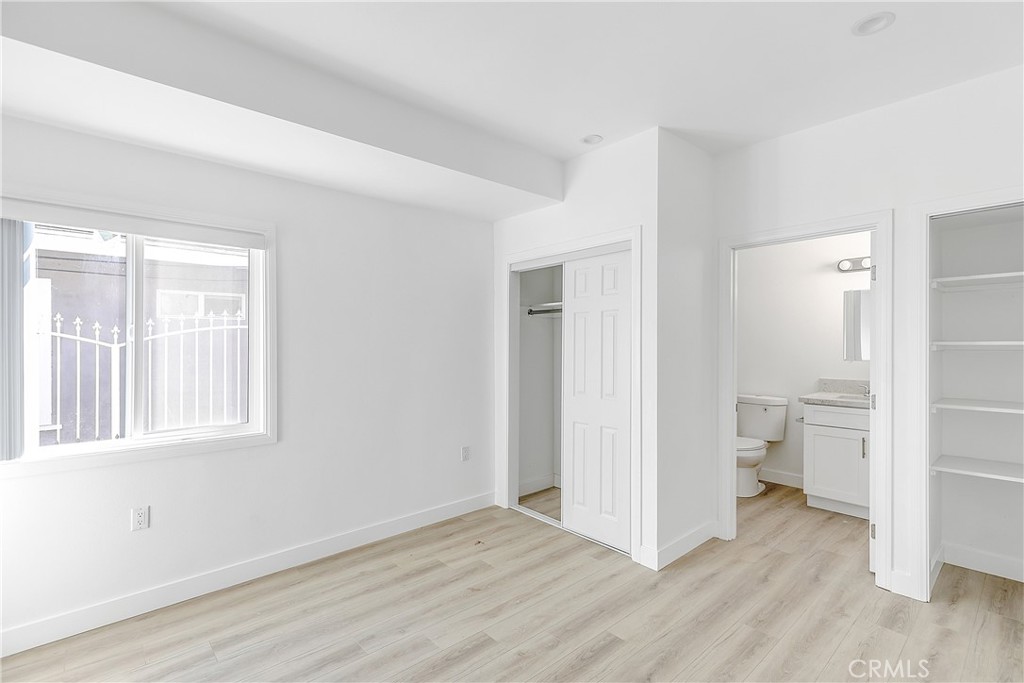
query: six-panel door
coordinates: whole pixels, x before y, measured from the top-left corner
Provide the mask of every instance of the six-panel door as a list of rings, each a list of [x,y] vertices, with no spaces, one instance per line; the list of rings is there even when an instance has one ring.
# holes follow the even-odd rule
[[[563,325],[562,518],[564,527],[605,544],[628,552],[630,548],[630,370],[630,252],[619,252],[565,263],[563,273]]]

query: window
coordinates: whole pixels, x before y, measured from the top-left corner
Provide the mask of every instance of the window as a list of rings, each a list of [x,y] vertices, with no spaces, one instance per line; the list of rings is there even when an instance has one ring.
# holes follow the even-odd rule
[[[272,437],[269,390],[267,249],[264,235],[197,226],[156,225],[140,217],[137,233],[129,230],[132,221],[119,214],[110,226],[87,212],[88,228],[64,224],[5,220],[0,264],[6,272],[21,270],[21,283],[5,275],[4,287],[21,285],[21,308],[8,304],[4,310],[4,341],[20,341],[20,358],[7,354],[3,380],[20,380],[21,396],[8,397],[4,423],[21,432],[0,442],[7,460],[22,454],[31,459],[56,454],[91,453],[258,436]],[[23,370],[19,378],[13,376],[18,359]]]

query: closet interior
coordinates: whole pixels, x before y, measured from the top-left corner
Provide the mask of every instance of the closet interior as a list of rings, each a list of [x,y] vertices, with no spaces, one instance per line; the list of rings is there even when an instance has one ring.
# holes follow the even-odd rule
[[[1019,204],[933,218],[929,227],[929,378],[928,445],[930,467],[929,486],[929,553],[933,583],[944,562],[1017,580],[1024,580],[1024,209]]]
[[[561,408],[562,356],[562,264],[523,272],[520,276],[519,375],[519,505],[557,521],[561,521]]]

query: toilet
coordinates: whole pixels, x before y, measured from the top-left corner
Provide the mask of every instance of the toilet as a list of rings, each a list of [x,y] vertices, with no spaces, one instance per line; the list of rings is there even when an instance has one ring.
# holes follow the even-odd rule
[[[776,442],[784,439],[785,423],[788,401],[785,397],[743,394],[737,396],[737,431],[736,444],[737,482],[737,497],[754,497],[765,490],[765,484],[758,482],[758,475],[766,456],[768,442]]]

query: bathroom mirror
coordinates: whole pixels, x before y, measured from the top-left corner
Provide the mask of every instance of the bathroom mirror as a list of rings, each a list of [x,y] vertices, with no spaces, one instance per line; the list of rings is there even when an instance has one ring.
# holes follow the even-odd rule
[[[844,341],[843,358],[847,361],[866,361],[870,359],[870,335],[871,301],[870,290],[846,290],[844,294]]]

